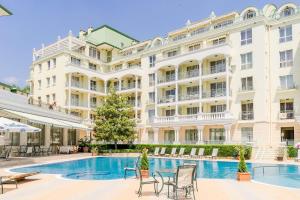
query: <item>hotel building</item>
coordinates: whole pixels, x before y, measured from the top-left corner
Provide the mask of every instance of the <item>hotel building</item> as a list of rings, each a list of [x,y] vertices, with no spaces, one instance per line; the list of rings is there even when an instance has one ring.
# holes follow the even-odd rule
[[[137,125],[138,142],[145,143],[183,144],[208,143],[251,143],[275,146],[283,142],[293,143],[300,140],[300,103],[299,85],[300,81],[300,57],[299,53],[300,29],[300,11],[298,6],[290,3],[277,7],[269,3],[261,9],[249,7],[240,12],[232,12],[218,17],[213,13],[206,19],[194,22],[188,20],[183,27],[168,33],[166,37],[159,37],[140,42],[106,25],[96,29],[90,28],[86,31],[81,31],[77,37],[70,32],[66,38],[58,37],[57,41],[47,46],[43,45],[41,49],[33,50],[33,60],[30,70],[29,84],[31,89],[30,100],[56,104],[65,108],[70,114],[82,117],[91,127],[95,114],[95,108],[100,105],[112,85],[118,93],[126,95],[134,108]]]

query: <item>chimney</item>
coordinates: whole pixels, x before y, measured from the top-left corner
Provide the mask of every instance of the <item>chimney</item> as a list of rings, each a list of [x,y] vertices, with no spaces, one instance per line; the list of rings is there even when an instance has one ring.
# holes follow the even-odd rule
[[[93,27],[89,27],[87,30],[88,34],[89,34],[93,31]]]

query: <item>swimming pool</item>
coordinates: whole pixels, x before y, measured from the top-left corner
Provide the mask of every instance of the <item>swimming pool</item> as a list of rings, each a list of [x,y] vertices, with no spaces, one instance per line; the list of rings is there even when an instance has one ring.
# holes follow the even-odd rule
[[[93,157],[95,158],[90,158],[70,161],[48,164],[37,165],[10,169],[14,172],[32,172],[37,171],[48,174],[61,174],[63,178],[82,180],[110,180],[123,178],[124,174],[124,167],[128,166],[130,167],[134,166],[135,158],[131,157]],[[237,162],[222,161],[194,160],[189,160],[162,158],[149,158],[150,168],[150,172],[153,172],[159,169],[166,168],[175,168],[179,165],[190,162],[197,164],[197,174],[198,178],[236,179]],[[253,168],[255,171],[253,179],[260,182],[276,185],[295,188],[300,188],[300,166],[292,165],[271,165],[267,164],[268,168],[261,168],[261,166],[266,166],[266,164],[246,163],[253,177]],[[133,177],[134,173],[128,175]]]

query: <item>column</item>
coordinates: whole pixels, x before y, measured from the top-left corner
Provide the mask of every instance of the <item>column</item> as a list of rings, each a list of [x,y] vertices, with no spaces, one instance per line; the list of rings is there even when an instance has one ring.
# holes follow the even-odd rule
[[[203,132],[204,126],[197,126],[197,131],[198,129],[197,135],[198,133],[198,139],[197,144],[203,144],[204,142]]]
[[[27,145],[27,133],[26,132],[22,132],[22,131],[18,134],[20,134],[20,142],[19,140],[20,144],[21,145]],[[27,120],[21,119],[20,122],[26,124],[27,124]]]
[[[105,80],[104,83],[104,93],[107,94],[107,80]]]
[[[179,95],[178,80],[178,70],[179,66],[177,65],[176,64],[175,71],[175,80],[176,84],[175,93],[175,99],[176,103],[175,116],[178,116],[178,101]]]
[[[71,85],[71,79],[72,75],[70,72],[68,75],[68,105],[69,115],[71,112],[71,87],[70,89]]]
[[[230,88],[229,79],[229,71],[230,63],[228,55],[226,58],[226,110],[228,113],[229,109],[229,97],[230,93],[229,86]]]
[[[51,136],[51,125],[45,125],[45,139],[44,143],[46,147],[50,146]]]
[[[67,146],[68,144],[68,130],[69,129],[65,128],[63,130],[63,146]]]
[[[154,144],[159,144],[159,128],[153,128],[154,134]]]
[[[135,76],[135,118],[137,121],[138,117],[137,119],[138,112],[138,108],[137,110],[138,104],[138,94],[137,90],[138,82],[138,76]]]
[[[226,124],[228,125],[224,125],[225,131],[225,143],[231,143],[231,126],[233,125],[230,124]]]
[[[87,116],[88,114],[87,119],[88,120],[90,120],[90,114],[91,110],[90,101],[90,95],[91,87],[90,80],[91,82],[90,77],[87,78],[88,84],[88,88],[87,101],[88,99],[87,103],[88,111]]]
[[[155,86],[154,84],[155,90],[155,118],[159,117],[158,116],[158,107],[157,109],[158,101],[158,90],[157,86],[158,80],[158,72],[156,69],[155,74]]]
[[[199,62],[199,113],[202,113],[202,101],[201,103],[202,97],[202,63],[201,61],[197,61]]]
[[[175,140],[174,144],[180,144],[179,136],[180,132],[180,127],[174,127],[175,135]]]
[[[141,143],[145,144],[149,143],[148,138],[148,133],[146,128],[141,128]]]

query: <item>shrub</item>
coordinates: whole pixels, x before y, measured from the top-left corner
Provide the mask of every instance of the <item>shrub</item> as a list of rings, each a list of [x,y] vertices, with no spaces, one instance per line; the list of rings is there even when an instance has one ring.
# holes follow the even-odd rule
[[[287,151],[288,157],[293,158],[297,157],[297,150],[298,152],[297,148],[296,148],[292,146],[288,146],[287,149]]]
[[[143,149],[141,159],[141,170],[149,170],[149,161],[147,155],[147,151],[148,151],[147,149]]]
[[[239,164],[238,167],[238,172],[244,173],[248,172],[247,166],[245,162],[244,152],[244,148],[242,147],[241,147],[239,152],[240,158]]]

